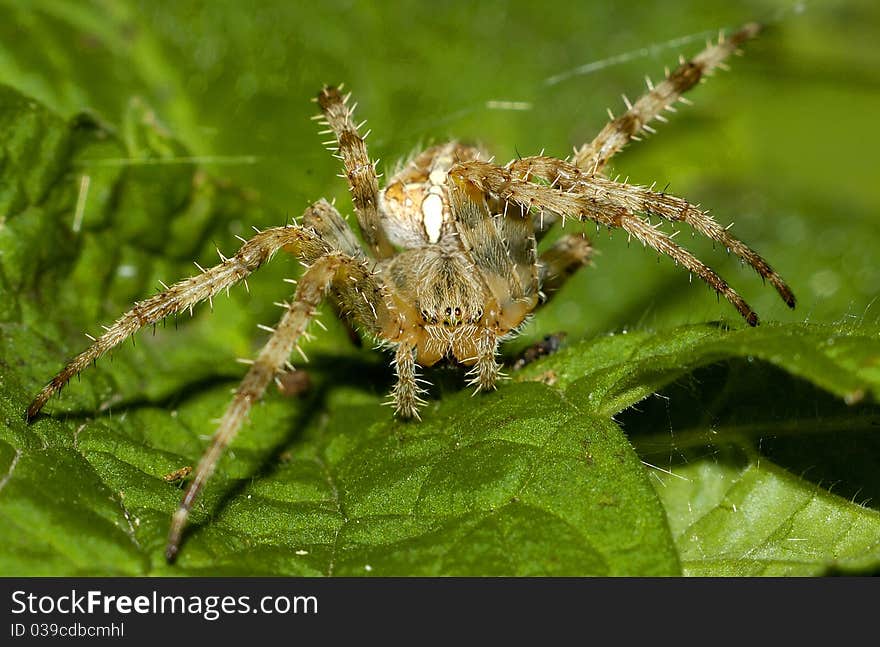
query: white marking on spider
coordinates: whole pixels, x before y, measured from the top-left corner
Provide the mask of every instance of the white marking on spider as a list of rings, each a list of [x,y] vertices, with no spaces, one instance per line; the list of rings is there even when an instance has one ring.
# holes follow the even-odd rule
[[[422,205],[423,224],[429,241],[433,244],[439,241],[443,223],[443,201],[441,197],[435,193],[431,193],[423,200]]]

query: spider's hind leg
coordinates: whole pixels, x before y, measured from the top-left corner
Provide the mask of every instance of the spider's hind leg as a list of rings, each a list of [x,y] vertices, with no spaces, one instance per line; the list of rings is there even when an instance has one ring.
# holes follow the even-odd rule
[[[562,237],[540,255],[539,262],[539,280],[544,303],[550,300],[577,270],[590,263],[594,250],[587,236],[576,234],[570,234]]]

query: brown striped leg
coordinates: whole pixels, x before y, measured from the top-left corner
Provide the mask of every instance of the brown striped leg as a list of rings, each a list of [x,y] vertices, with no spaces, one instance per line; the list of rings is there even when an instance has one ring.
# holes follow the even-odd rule
[[[337,88],[328,86],[322,89],[317,98],[323,114],[322,124],[329,127],[327,134],[334,134],[336,141],[335,153],[343,162],[360,228],[371,252],[378,259],[388,258],[394,254],[394,250],[380,224],[378,179],[373,162],[369,159],[365,142],[352,118],[354,107],[346,105],[350,95],[343,96]]]
[[[613,181],[600,175],[586,173],[567,162],[555,158],[542,156],[526,158],[508,164],[508,169],[514,177],[539,178],[562,191],[582,194],[631,212],[657,216],[673,222],[683,222],[708,238],[721,244],[751,266],[762,277],[771,283],[788,306],[794,308],[796,301],[793,292],[778,273],[756,252],[732,235],[706,212],[678,197],[646,187]]]
[[[672,222],[683,222],[708,238],[719,243],[747,263],[763,278],[771,283],[785,303],[791,308],[795,307],[796,301],[793,292],[778,273],[774,271],[764,258],[744,243],[730,234],[729,230],[721,225],[707,212],[702,210],[683,199],[669,194],[655,192],[648,188],[616,182],[603,177],[595,176],[587,179],[582,186],[573,185],[570,190],[600,193],[608,199],[632,212],[657,216]]]
[[[235,437],[253,404],[259,400],[270,382],[284,372],[285,366],[292,351],[303,334],[328,290],[334,283],[363,271],[361,262],[339,253],[332,253],[316,260],[299,280],[295,296],[276,328],[243,379],[223,417],[209,447],[203,455],[195,471],[194,476],[172,520],[166,551],[167,561],[173,561],[178,551],[182,533],[195,500],[210,477],[226,448]]]
[[[202,273],[178,282],[152,297],[136,303],[132,309],[123,315],[84,351],[78,355],[40,391],[27,409],[27,419],[33,419],[51,397],[71,379],[95,360],[122,342],[143,327],[156,323],[166,317],[192,308],[201,301],[208,300],[217,294],[244,279],[283,248],[304,258],[312,258],[326,252],[327,246],[314,234],[295,225],[264,230],[245,242],[236,254]]]
[[[686,250],[673,242],[670,236],[652,226],[641,218],[619,205],[595,195],[563,191],[553,187],[534,184],[514,177],[509,170],[483,162],[472,161],[455,165],[448,175],[456,182],[470,182],[480,190],[530,208],[545,209],[582,220],[590,220],[611,227],[622,228],[640,241],[669,256],[676,262],[697,275],[733,305],[750,325],[757,325],[757,315],[741,296],[710,268]]]
[[[726,298],[739,312],[749,325],[754,326],[758,325],[758,317],[751,307],[743,298],[709,267],[683,248],[674,243],[669,236],[638,216],[632,215],[621,220],[620,226],[631,235],[643,243],[672,258],[675,262],[699,277],[707,283],[718,293]]]
[[[686,102],[682,95],[717,68],[725,69],[725,59],[738,50],[739,46],[759,33],[762,27],[754,22],[746,25],[728,38],[720,37],[717,44],[711,45],[690,60],[681,59],[680,66],[659,83],[655,85],[646,79],[649,91],[632,104],[624,97],[627,107],[627,111],[607,124],[594,140],[576,151],[573,160],[576,166],[583,170],[594,173],[601,171],[612,157],[643,131],[654,132],[649,123],[655,119],[665,121],[661,113],[665,110],[674,111],[673,104],[677,101]]]

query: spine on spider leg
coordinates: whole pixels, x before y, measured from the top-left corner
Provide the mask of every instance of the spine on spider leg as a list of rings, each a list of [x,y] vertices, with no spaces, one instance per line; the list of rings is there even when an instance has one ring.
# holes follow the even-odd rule
[[[690,60],[680,59],[680,65],[663,80],[655,85],[647,78],[648,92],[632,103],[624,96],[627,109],[623,114],[609,122],[592,142],[583,146],[575,152],[573,162],[581,169],[594,173],[600,172],[612,157],[643,131],[654,132],[649,123],[655,119],[664,120],[661,113],[665,110],[674,111],[673,104],[677,101],[687,102],[682,95],[717,68],[726,69],[724,61],[746,41],[757,36],[763,27],[757,23],[748,23],[729,37],[720,36],[716,44],[710,44],[700,53]]]

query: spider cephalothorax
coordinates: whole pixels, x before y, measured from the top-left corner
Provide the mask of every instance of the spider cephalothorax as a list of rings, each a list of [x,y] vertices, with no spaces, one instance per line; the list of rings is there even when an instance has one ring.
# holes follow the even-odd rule
[[[166,554],[170,560],[176,555],[190,508],[255,401],[262,396],[268,384],[293,368],[288,359],[327,294],[343,317],[393,353],[397,381],[391,396],[398,415],[417,418],[422,401],[416,366],[430,366],[445,356],[470,367],[471,384],[481,391],[495,388],[501,370],[496,358],[497,346],[591,257],[591,244],[582,234],[568,234],[540,254],[537,244],[553,223],[573,219],[619,228],[697,275],[733,304],[750,325],[758,324],[752,308],[715,272],[649,222],[651,216],[685,223],[733,252],[771,283],[789,306],[795,306],[792,291],[760,256],[734,237],[707,214],[678,197],[606,178],[602,172],[610,158],[682,98],[682,94],[722,63],[744,41],[758,33],[759,27],[751,23],[682,64],[643,96],[567,160],[542,156],[522,158],[501,166],[488,162],[480,149],[453,142],[429,148],[412,159],[380,190],[376,171],[344,97],[337,88],[326,87],[319,92],[320,119],[334,136],[334,150],[344,163],[363,246],[334,207],[323,199],[307,208],[300,224],[263,230],[246,242],[234,256],[139,303],[115,322],[93,345],[72,360],[36,397],[26,413],[33,419],[52,395],[90,363],[141,328],[191,307],[240,281],[283,248],[307,266],[282,317],[237,390],[173,518]]]

